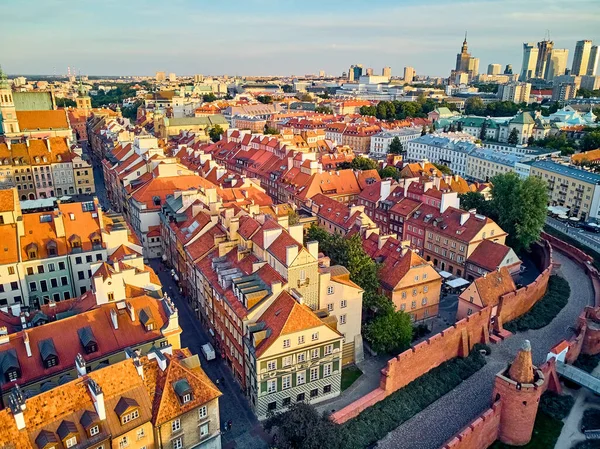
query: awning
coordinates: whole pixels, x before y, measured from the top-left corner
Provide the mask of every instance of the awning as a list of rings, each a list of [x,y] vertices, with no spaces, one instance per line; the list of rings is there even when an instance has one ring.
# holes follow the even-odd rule
[[[569,220],[575,222],[581,221],[580,220],[580,219],[576,217],[570,217]]]
[[[470,282],[462,278],[457,278],[446,282],[446,285],[452,288],[457,288],[470,284]]]
[[[565,215],[559,215],[558,218],[562,220],[566,220],[569,218]]]
[[[446,271],[440,271],[438,274],[445,279],[451,278],[452,274]]]

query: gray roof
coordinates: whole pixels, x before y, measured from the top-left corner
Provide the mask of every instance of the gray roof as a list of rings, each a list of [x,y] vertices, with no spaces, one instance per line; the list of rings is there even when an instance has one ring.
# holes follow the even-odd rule
[[[43,448],[49,444],[52,443],[58,443],[58,439],[55,434],[51,432],[46,430],[42,430],[37,437],[36,436],[35,442],[38,447],[39,448]]]
[[[203,125],[208,127],[216,125],[227,125],[228,123],[226,119],[221,115],[209,115],[211,116],[192,117],[170,118],[168,120],[168,126],[194,126]]]
[[[4,374],[12,368],[20,369],[20,364],[19,366],[18,360],[15,349],[10,349],[0,353],[0,368]]]
[[[57,352],[52,338],[48,338],[39,342],[38,346],[41,356],[44,361],[47,360],[51,356],[57,357]]]
[[[522,159],[522,156],[512,155],[514,154],[508,154],[493,150],[489,149],[480,149],[470,153],[470,157],[474,157],[479,159],[483,159],[492,162],[513,167],[518,162]]]
[[[63,420],[57,430],[57,433],[60,439],[63,440],[70,434],[75,433],[77,432],[77,428],[75,424],[71,421]]]
[[[49,110],[54,110],[51,94],[51,92],[13,92],[13,100],[16,111],[26,111]]]
[[[134,399],[125,397],[121,397],[114,409],[115,412],[120,418],[124,412],[131,407],[139,407],[139,405]]]
[[[479,147],[473,143],[465,141],[456,140],[432,134],[427,134],[411,141],[410,143],[414,143],[423,144],[440,148],[443,148],[459,152],[469,153],[478,149]]]
[[[80,422],[81,425],[87,430],[91,425],[100,421],[99,418],[98,414],[94,411],[86,410],[81,417]]]
[[[96,340],[90,326],[88,326],[78,329],[78,334],[81,344],[85,347],[86,347],[91,343],[96,343]]]
[[[173,384],[173,387],[176,393],[181,397],[188,393],[191,393],[192,390],[187,379],[184,378],[177,381]]]
[[[600,184],[600,174],[593,173],[577,168],[556,163],[556,162],[545,160],[537,161],[530,164],[532,167],[552,172],[575,179],[576,180],[592,184]]]
[[[150,322],[154,322],[154,319],[152,314],[149,308],[145,307],[139,313],[139,318],[141,322],[145,325]]]

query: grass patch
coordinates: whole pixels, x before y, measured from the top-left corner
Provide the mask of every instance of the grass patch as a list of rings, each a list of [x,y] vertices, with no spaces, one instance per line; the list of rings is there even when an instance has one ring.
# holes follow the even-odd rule
[[[569,414],[575,400],[571,396],[565,395],[558,395],[552,392],[548,391],[542,395],[538,412],[535,422],[531,441],[527,444],[523,446],[512,446],[496,441],[489,449],[511,449],[519,447],[525,449],[545,449],[554,448],[562,430],[563,424],[562,420]]]
[[[581,423],[581,428],[582,432],[586,430],[596,430],[600,429],[600,410],[596,409],[588,409],[584,411]]]
[[[547,326],[562,309],[567,305],[570,292],[570,287],[567,281],[559,276],[554,275],[550,277],[547,291],[543,297],[525,314],[505,324],[504,328],[513,333],[526,331],[532,329],[539,329]]]
[[[544,228],[544,232],[558,238],[571,245],[583,251],[594,258],[592,265],[600,271],[600,253],[599,253],[569,236],[569,235],[555,229],[550,226],[546,225]]]
[[[343,391],[350,387],[363,373],[357,366],[351,366],[342,370],[341,381],[341,391]]]
[[[580,354],[576,361],[572,364],[576,367],[588,373],[592,373],[593,370],[597,367],[600,362],[600,354],[594,355]]]
[[[401,389],[364,411],[360,415],[344,424],[339,429],[345,448],[352,449],[360,449],[365,448],[379,440],[400,425],[452,390],[462,382],[483,367],[486,363],[484,356],[474,349],[468,357],[452,359],[431,370]]]

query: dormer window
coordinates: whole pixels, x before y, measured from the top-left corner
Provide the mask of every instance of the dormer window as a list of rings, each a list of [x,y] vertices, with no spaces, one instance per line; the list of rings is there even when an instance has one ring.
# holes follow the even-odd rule
[[[181,405],[187,404],[192,400],[193,396],[193,392],[191,387],[188,381],[184,378],[177,381],[173,383],[173,388],[178,397]]]
[[[74,234],[69,238],[72,248],[81,248],[81,238],[77,235]]]
[[[5,382],[12,382],[18,380],[21,376],[21,370],[18,361],[16,352],[13,348],[8,350],[0,353],[0,368],[3,372]]]
[[[94,411],[86,410],[83,414],[80,420],[81,425],[87,433],[88,438],[92,437],[100,433],[101,429],[100,425],[101,423],[98,414]]]
[[[54,433],[46,430],[42,430],[36,438],[35,442],[38,449],[56,449],[58,444],[58,439]]]
[[[119,417],[121,424],[124,425],[133,420],[139,418],[139,405],[134,399],[123,397],[121,397],[116,406],[114,411]]]
[[[78,335],[82,346],[87,355],[96,352],[98,349],[97,342],[90,326],[88,326],[78,329]]]
[[[38,248],[37,244],[33,243],[30,243],[26,248],[27,255],[29,259],[37,259],[38,257]]]
[[[44,367],[47,369],[56,366],[58,363],[58,357],[52,337],[48,339],[38,342],[38,346]]]
[[[64,420],[60,425],[56,431],[60,439],[63,443],[64,447],[69,448],[76,446],[78,443],[78,433],[76,425],[71,421]]]
[[[54,240],[50,240],[47,244],[46,246],[47,250],[49,256],[56,256],[57,254],[57,245],[55,241]]]
[[[149,308],[145,307],[140,311],[139,316],[140,321],[147,331],[152,331],[155,327],[155,321],[153,317],[152,313]]]

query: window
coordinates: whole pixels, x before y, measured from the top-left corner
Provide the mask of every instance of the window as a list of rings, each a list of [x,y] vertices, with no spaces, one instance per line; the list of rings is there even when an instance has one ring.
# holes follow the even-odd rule
[[[55,270],[55,265],[54,263],[50,263],[49,262],[48,267],[49,272],[54,272]]]
[[[268,371],[272,371],[276,369],[276,361],[274,360],[267,362],[267,369]]]
[[[302,335],[298,337],[298,344],[301,345],[299,344],[304,344],[305,340],[303,335]]]
[[[341,308],[346,308],[347,306],[347,300],[341,300],[340,305]]]
[[[114,301],[114,292],[109,292],[107,295],[108,301]]]
[[[340,314],[339,323],[341,325],[346,324],[346,319],[347,315],[345,314],[341,315]]]
[[[70,299],[71,295],[69,291],[65,291],[63,294],[63,298],[66,299]]]
[[[182,399],[182,403],[184,404],[191,401],[191,394],[187,393],[183,395]]]
[[[314,341],[318,340],[319,337],[318,332],[314,332],[316,333],[313,333],[311,337],[312,341]]]
[[[422,306],[425,306],[427,303],[427,298],[423,298],[422,301]]]
[[[181,422],[179,418],[176,419],[172,421],[172,432],[176,432],[180,430],[181,428]]]
[[[297,395],[297,402],[303,402],[305,399],[305,393],[301,393]]]
[[[291,403],[291,398],[289,397],[285,398],[283,398],[282,402],[282,406],[285,407],[289,406]]]
[[[333,350],[333,344],[332,346],[331,344],[324,347],[324,353],[325,355],[329,355],[332,354]]]
[[[100,431],[98,424],[89,429],[89,432],[90,436],[94,436],[98,434]]]
[[[62,276],[61,279],[61,285],[63,286],[68,285],[68,280],[66,276]]]
[[[54,278],[53,278],[49,281],[51,281],[51,287],[53,288],[58,287],[58,279]]]
[[[137,440],[140,440],[144,438],[145,436],[145,432],[144,428],[141,428],[137,430],[136,435]]]
[[[415,287],[412,292],[412,295],[415,296],[417,295],[417,290]]]
[[[419,276],[417,274],[414,278],[415,281],[418,281],[419,280]]]
[[[312,367],[310,370],[310,381],[313,381],[318,380],[319,376],[319,367]]]
[[[407,294],[406,291],[403,291],[401,297],[402,295],[402,299],[406,299]]]
[[[208,407],[204,406],[199,409],[199,419],[205,419],[207,416],[207,408]]]
[[[45,270],[44,269],[43,265],[39,265],[37,268],[37,270],[39,274],[43,274]]]
[[[27,270],[27,275],[33,275],[34,273],[33,267],[28,267]]]
[[[331,303],[327,304],[327,306],[328,312],[332,312],[334,309],[334,304],[332,303]]]
[[[33,292],[37,291],[37,286],[36,282],[30,282],[29,284],[29,288],[31,292]]]
[[[86,261],[87,263],[91,263],[93,260],[92,255],[87,255],[86,257]]]
[[[183,447],[182,437],[180,437],[173,440],[172,441],[172,448],[175,449],[182,449]]]
[[[65,268],[65,263],[63,262],[59,262],[58,266],[59,268],[59,270],[64,270]]]
[[[328,286],[327,290],[327,294],[330,295],[334,293],[334,287],[332,286]]]
[[[330,363],[323,365],[323,376],[326,377],[330,376],[331,374],[332,368],[332,364]]]
[[[121,449],[126,447],[129,446],[129,441],[127,436],[123,436],[119,441],[119,448]]]
[[[416,308],[416,301],[412,301],[411,306],[412,309]]]
[[[46,280],[41,280],[40,283],[40,288],[42,292],[46,292],[48,291],[47,282]]]
[[[277,391],[277,384],[276,380],[268,380],[267,383],[267,393],[273,393]]]
[[[66,447],[69,448],[70,448],[76,445],[77,443],[77,437],[75,436],[68,438],[65,442]]]
[[[123,415],[121,420],[123,425],[139,417],[139,411],[140,410],[136,409],[131,412],[131,413]]]
[[[301,371],[296,374],[296,385],[300,385],[304,384],[306,380],[305,377],[305,371]]]
[[[78,279],[81,280],[85,280],[85,275],[84,271],[79,271],[78,274]]]
[[[15,273],[15,268],[11,266],[12,267],[8,267],[8,274],[10,275],[14,275]]]
[[[331,385],[325,385],[323,388],[323,394],[327,394],[331,392]]]
[[[283,367],[287,367],[292,365],[292,356],[285,356],[284,358],[283,356],[282,363]]]
[[[298,363],[302,363],[305,362],[306,358],[306,356],[304,352],[300,353],[298,353],[297,358]]]
[[[289,348],[290,346],[290,339],[284,339],[283,342],[283,348]]]
[[[96,261],[101,261],[102,259],[102,255],[103,254],[99,253],[97,254],[96,255]]]
[[[269,411],[273,411],[276,410],[277,406],[276,400],[272,402],[268,403],[268,409]]]
[[[75,258],[75,263],[78,264],[82,264],[82,257],[79,256]]]
[[[319,390],[317,389],[312,389],[310,392],[310,397],[313,398],[318,396],[318,394]]]
[[[320,350],[317,348],[311,350],[311,357],[312,359],[319,358],[320,354]]]
[[[291,375],[287,375],[282,378],[282,388],[285,389],[289,389],[291,386]]]
[[[200,426],[200,437],[202,438],[208,435],[209,433],[209,423],[205,423]]]

